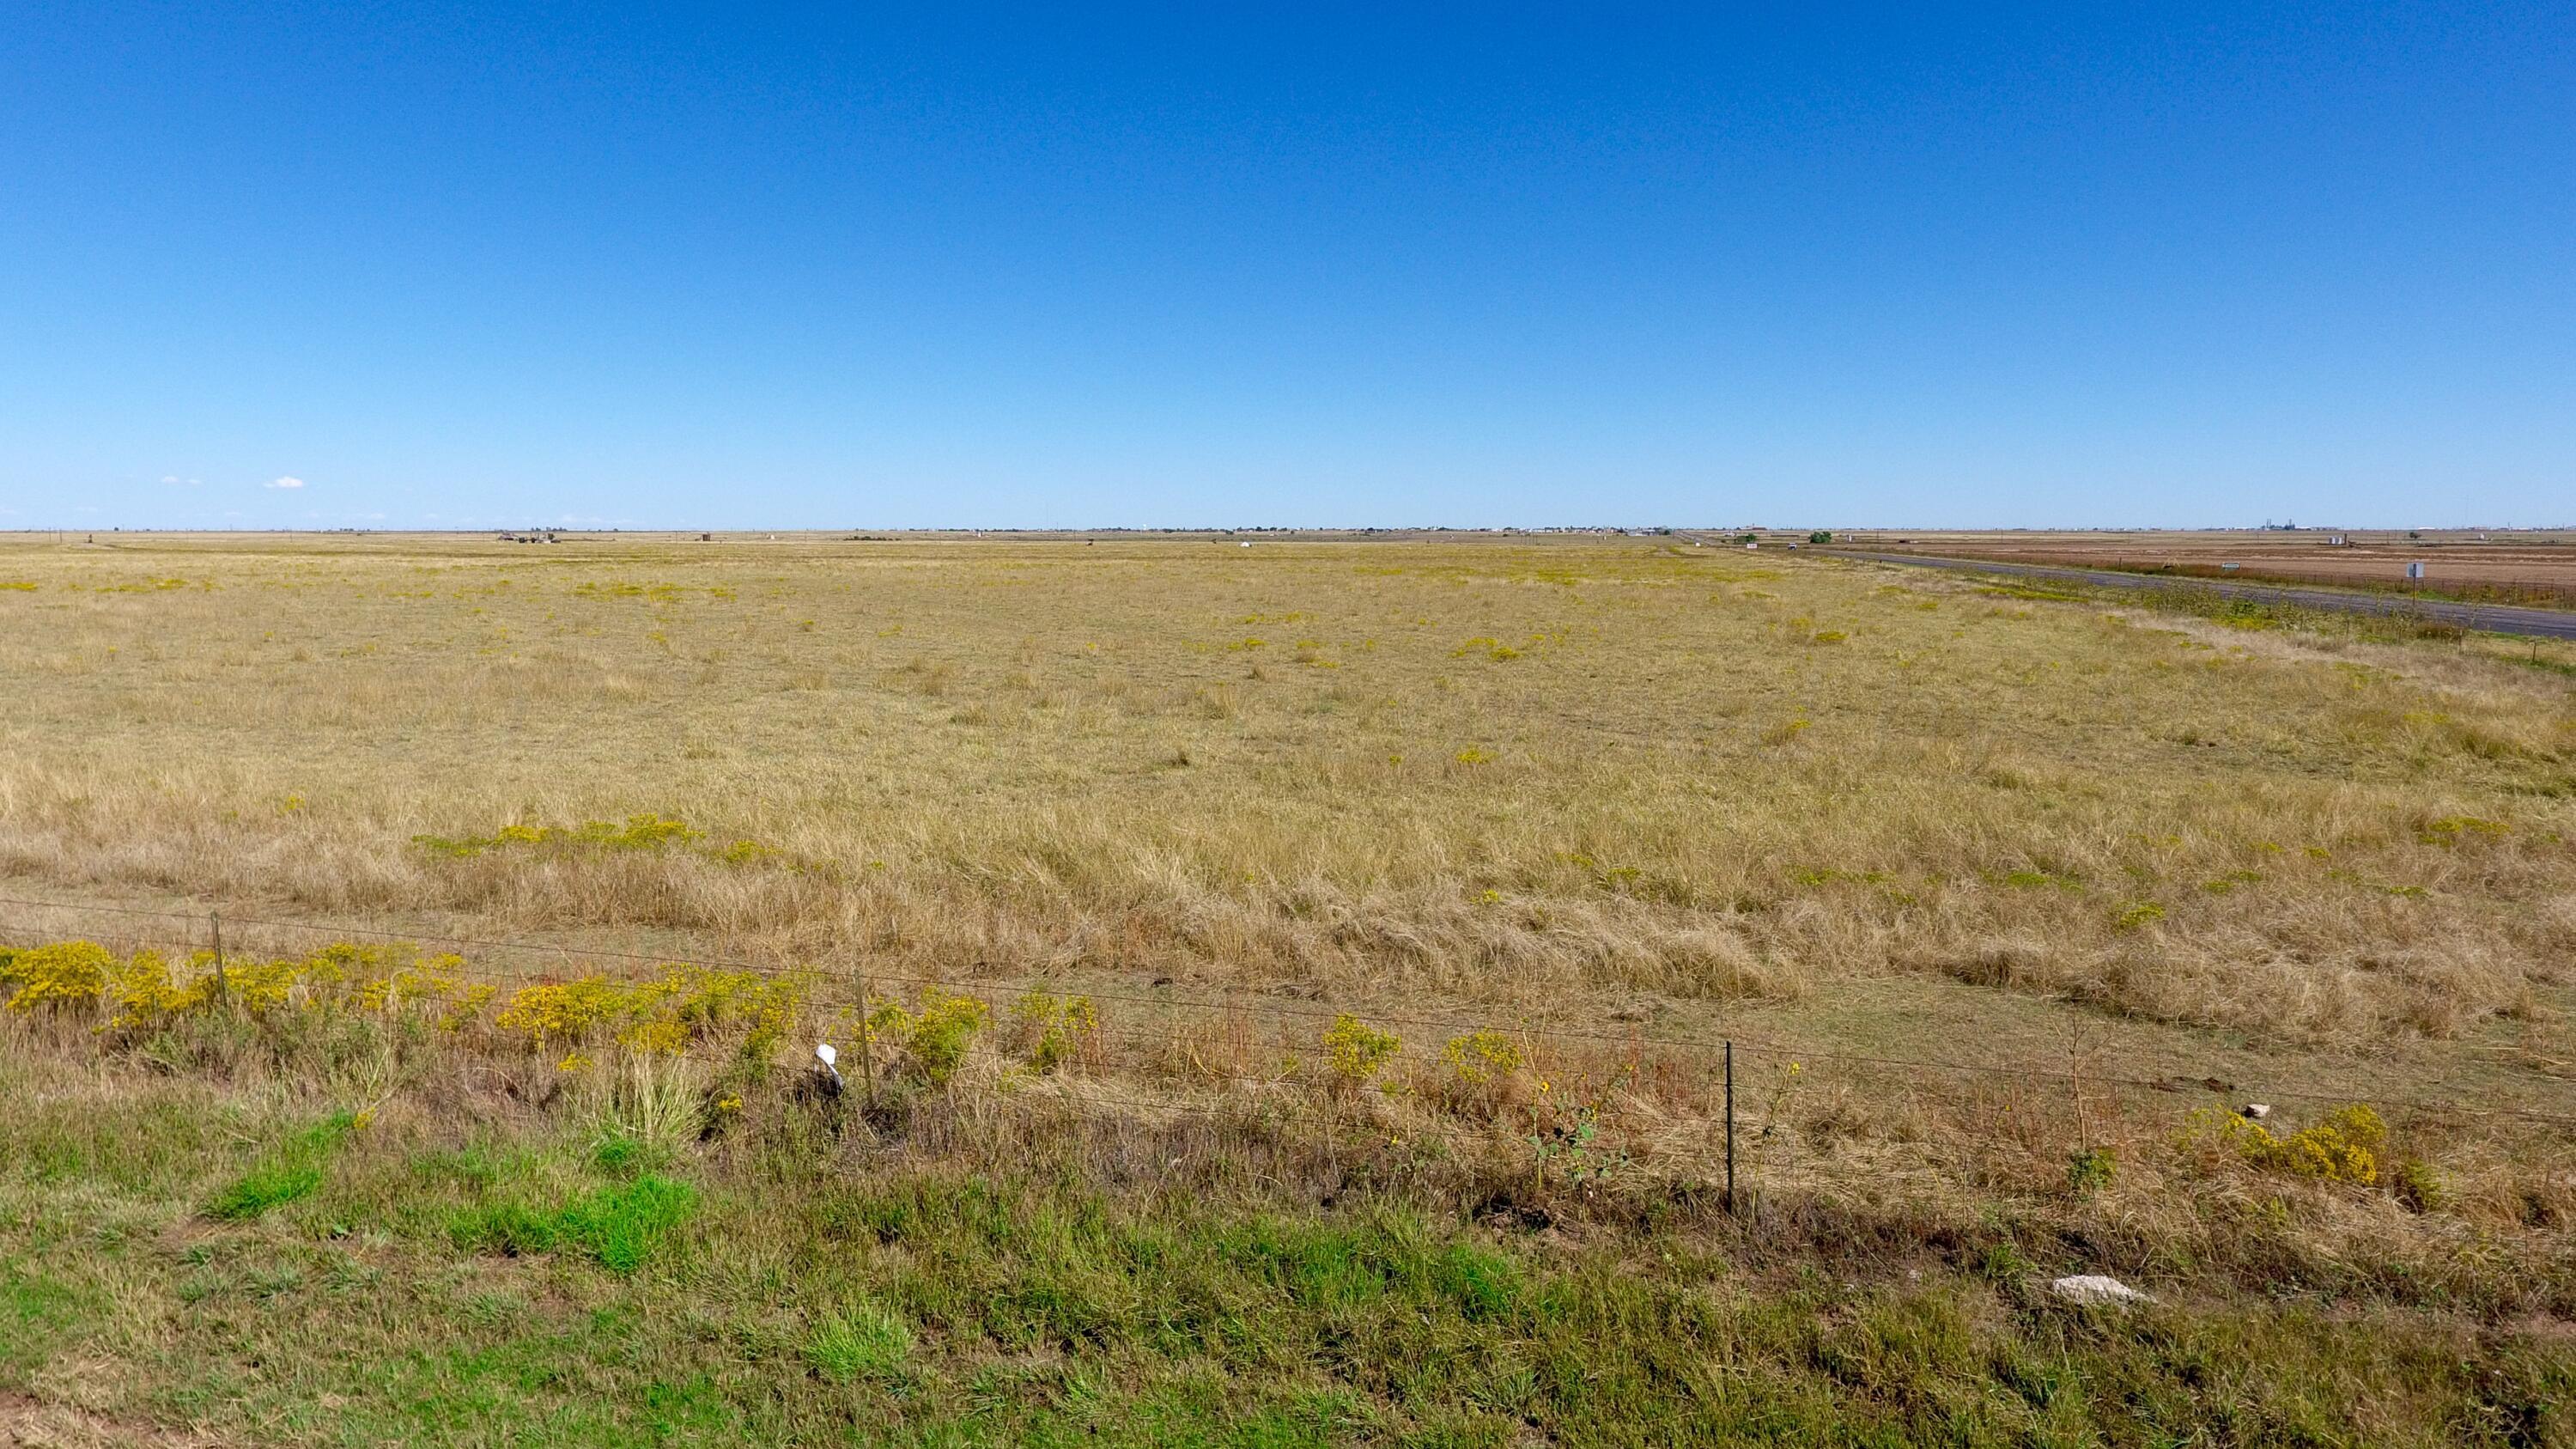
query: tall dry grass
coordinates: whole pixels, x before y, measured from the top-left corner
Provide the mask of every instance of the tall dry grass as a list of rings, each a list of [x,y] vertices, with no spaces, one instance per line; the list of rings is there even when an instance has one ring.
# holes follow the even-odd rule
[[[1891,972],[2073,1000],[2116,1015],[2337,1045],[2464,1033],[2496,1018],[2546,1013],[2576,954],[2576,718],[2565,676],[2459,651],[2162,620],[1891,572],[1628,541],[1332,544],[837,542],[563,545],[543,553],[471,541],[167,541],[1,549],[0,632],[0,875],[21,892],[167,899],[322,916],[436,920],[448,929],[665,940],[973,976],[1087,969],[1309,991],[1434,993],[1540,1011],[1619,1000],[1786,1001]],[[644,814],[684,821],[696,837],[629,845],[563,833]]]

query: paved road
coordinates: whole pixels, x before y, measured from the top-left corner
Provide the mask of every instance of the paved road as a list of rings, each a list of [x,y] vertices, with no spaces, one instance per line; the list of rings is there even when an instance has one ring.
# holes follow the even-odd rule
[[[2117,571],[2004,563],[1973,559],[1865,552],[1811,547],[1809,551],[1827,556],[1954,570],[2051,579],[2114,587],[2155,588],[2189,587],[2211,589],[2223,597],[2366,614],[2426,619],[2455,624],[2476,631],[2518,636],[2576,640],[2576,612],[2492,605],[2330,589],[2216,581],[2194,577],[2157,576]]]

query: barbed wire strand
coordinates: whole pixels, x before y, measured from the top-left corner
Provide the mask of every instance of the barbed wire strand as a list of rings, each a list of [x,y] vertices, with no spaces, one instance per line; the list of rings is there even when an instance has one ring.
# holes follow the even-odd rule
[[[420,942],[553,955],[573,964],[582,959],[605,959],[674,969],[722,967],[774,980],[800,978],[822,981],[864,975],[871,987],[880,982],[980,994],[993,988],[991,981],[856,969],[839,972],[820,967],[782,967],[735,958],[648,953],[537,942],[507,942],[430,932],[399,932],[335,921],[291,921],[260,917],[225,916],[225,924],[346,937],[356,935],[417,947]],[[1738,1036],[1719,1040],[1599,1032],[1539,1025],[1525,1019],[1503,1030],[1546,1040],[1582,1042],[1636,1050],[1647,1047],[1714,1055],[1731,1043],[1738,1054],[1905,1071],[2054,1081],[2070,1076],[2068,1065],[1960,1061],[1875,1055],[1835,1047]],[[1344,1015],[1359,1015],[1364,1004],[1312,1006],[1100,990],[1080,993],[1099,1000],[1166,1008],[1182,1007],[1280,1024],[1287,1020],[1337,1020]],[[2553,1126],[2576,1127],[2576,1115],[2430,1099],[2382,1097],[2384,1105],[2430,1114],[2510,1118]],[[197,922],[214,914],[0,896],[0,904],[81,915],[90,913]],[[2213,1071],[2178,1069],[2157,1079],[2080,1073],[2083,1084],[2173,1093],[2220,1079]],[[1371,1012],[1369,1022],[1470,1032],[1497,1029],[1494,1023]],[[2345,1102],[2369,1095],[2366,1088],[2318,1091],[2273,1086],[2262,1094],[2293,1101]],[[498,986],[542,984],[527,977],[483,972],[462,965],[446,970]],[[195,941],[157,938],[160,943],[195,949]],[[1429,1061],[1428,1055],[1408,1055],[1407,1061]]]

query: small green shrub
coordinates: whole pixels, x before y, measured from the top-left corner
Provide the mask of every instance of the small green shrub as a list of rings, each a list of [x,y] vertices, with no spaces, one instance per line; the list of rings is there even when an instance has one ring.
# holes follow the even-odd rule
[[[2070,1190],[2082,1195],[2091,1195],[2109,1187],[2115,1179],[2117,1171],[2117,1157],[2109,1147],[2092,1147],[2070,1154],[2067,1169],[2067,1179]]]
[[[2004,1241],[1989,1245],[1981,1257],[1975,1270],[1978,1276],[2000,1286],[2017,1284],[2033,1275],[2037,1268],[2012,1242]]]
[[[2426,824],[2418,834],[2419,842],[2448,847],[2458,845],[2464,838],[2479,837],[2495,838],[2509,834],[2511,827],[2504,822],[2463,815],[2436,819]]]
[[[2420,1160],[2409,1159],[2397,1165],[2392,1175],[2392,1189],[2397,1199],[2411,1210],[2420,1214],[2438,1211],[2449,1199],[2448,1187],[2436,1170]]]
[[[1552,1095],[1545,1080],[1540,1081],[1541,1104],[1532,1111],[1533,1131],[1528,1139],[1533,1151],[1534,1177],[1543,1190],[1552,1164],[1558,1177],[1568,1185],[1587,1189],[1602,1183],[1628,1164],[1625,1152],[1605,1148],[1600,1142],[1601,1116],[1598,1106],[1569,1095]]]

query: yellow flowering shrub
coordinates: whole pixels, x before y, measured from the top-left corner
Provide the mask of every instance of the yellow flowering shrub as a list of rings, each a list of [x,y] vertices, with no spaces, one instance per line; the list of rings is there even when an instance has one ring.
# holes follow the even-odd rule
[[[212,997],[214,981],[214,958],[212,952],[200,952],[189,959],[193,974],[184,982],[158,953],[143,950],[112,970],[112,980],[108,993],[117,1008],[108,1025],[112,1028],[131,1028],[205,1005]]]
[[[1481,1029],[1451,1039],[1443,1048],[1443,1059],[1457,1079],[1466,1085],[1479,1086],[1510,1075],[1522,1066],[1523,1055],[1518,1044],[1506,1034],[1489,1029]]]
[[[461,983],[458,974],[465,968],[462,959],[449,953],[363,980],[356,999],[361,1008],[372,1011],[396,1010],[409,1004],[444,1001],[458,994]],[[488,999],[491,988],[479,988]]]
[[[1052,1071],[1072,1058],[1099,1025],[1099,1014],[1093,1000],[1087,996],[1061,997],[1045,991],[1031,991],[1022,996],[1011,1011],[1016,1035],[1030,1067],[1041,1074]]]
[[[516,990],[495,1017],[494,1024],[502,1030],[523,1033],[537,1046],[552,1039],[579,1040],[601,1025],[626,1014],[631,1003],[629,989],[596,974],[568,982],[536,984]]]
[[[768,1053],[790,1025],[803,994],[795,982],[746,971],[670,969],[659,977],[624,983],[596,974],[571,981],[531,985],[514,991],[493,1020],[502,1031],[525,1035],[534,1046],[553,1041],[578,1042],[611,1028],[619,1041],[640,1050],[679,1052],[733,1024],[747,1024],[744,1051],[756,1055]]]
[[[1353,1014],[1343,1013],[1322,1033],[1322,1044],[1334,1074],[1345,1082],[1359,1085],[1372,1079],[1400,1048],[1400,1039],[1393,1033],[1372,1028]]]
[[[300,998],[310,1004],[339,984],[342,978],[335,965],[324,964],[321,976],[308,987],[306,980],[311,962],[291,958],[259,959],[227,956],[222,975],[222,995],[233,1004],[257,1014],[283,1007]]]
[[[349,1003],[372,1011],[470,997],[469,1010],[489,999],[489,991],[459,993],[458,957],[405,958],[405,948],[340,943],[300,958],[227,955],[219,976],[215,954],[199,950],[175,964],[157,952],[144,949],[121,961],[96,943],[75,941],[0,952],[0,985],[15,986],[6,1003],[13,1010],[30,1011],[41,1005],[99,1004],[110,1008],[109,1028],[130,1028],[212,1005],[219,997],[232,1007],[260,1013],[292,1004],[312,1009]]]
[[[440,1029],[453,1032],[479,1019],[482,1010],[497,993],[497,988],[489,984],[479,984],[467,988],[457,996],[438,1019]]]
[[[676,1055],[686,1051],[692,1040],[688,1027],[678,1020],[667,1017],[656,1017],[629,1026],[618,1035],[620,1043],[635,1051],[648,1053],[659,1052]]]
[[[2277,1135],[2260,1123],[2215,1107],[2194,1112],[2185,1130],[2185,1140],[2211,1145],[2254,1166],[2305,1178],[2369,1185],[2379,1180],[2379,1161],[2386,1148],[2387,1131],[2383,1119],[2368,1105],[2352,1104],[2333,1111],[2314,1124],[2286,1136]]]
[[[7,1001],[7,1009],[25,1014],[41,1007],[91,1003],[101,998],[118,963],[112,953],[92,941],[71,941],[11,952],[0,958],[0,984],[16,988]]]
[[[315,986],[336,986],[396,970],[414,963],[418,953],[409,947],[378,943],[362,944],[339,942],[321,947],[297,963],[297,977]]]
[[[413,843],[433,854],[457,858],[472,858],[495,852],[517,849],[616,851],[657,851],[674,844],[685,845],[701,839],[703,834],[682,820],[648,812],[629,816],[623,823],[594,820],[570,827],[515,824],[502,826],[489,836],[446,837],[424,834],[413,837]]]
[[[298,958],[227,954],[219,977],[215,955],[202,950],[176,963],[148,950],[123,960],[94,942],[74,941],[31,947],[0,947],[0,1009],[29,1014],[40,1008],[106,1008],[105,1029],[132,1029],[218,1004],[257,1016],[283,1009],[420,1015],[451,1033],[483,1021],[534,1046],[574,1046],[609,1037],[639,1051],[676,1053],[719,1036],[736,1039],[747,1057],[769,1056],[794,1022],[805,996],[801,980],[753,972],[672,967],[657,976],[623,981],[595,973],[571,981],[532,983],[503,996],[492,984],[469,984],[466,962],[454,954],[424,955],[408,945],[335,943]],[[957,1007],[925,1016],[935,1037],[958,1032]]]

